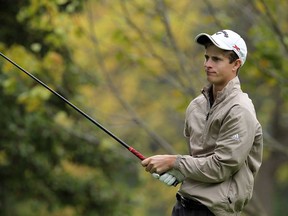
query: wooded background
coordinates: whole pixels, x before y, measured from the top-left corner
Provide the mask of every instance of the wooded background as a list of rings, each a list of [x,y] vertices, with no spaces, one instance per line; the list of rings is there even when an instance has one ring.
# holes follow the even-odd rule
[[[0,51],[43,81],[102,124],[123,140],[146,156],[157,154],[188,154],[186,141],[183,136],[183,127],[185,110],[190,101],[198,95],[207,81],[203,70],[204,50],[194,42],[195,35],[202,32],[213,33],[222,29],[231,29],[242,35],[248,45],[248,59],[239,74],[243,90],[249,94],[253,101],[264,132],[264,161],[257,179],[253,199],[245,210],[245,216],[286,216],[288,211],[288,61],[288,2],[284,0],[205,0],[201,1],[181,0],[93,0],[0,0]],[[126,215],[148,216],[169,215],[175,202],[175,194],[178,188],[166,186],[144,171],[138,159],[75,111],[4,59],[0,57],[0,216],[74,216],[83,215],[87,216],[106,215],[119,216]]]

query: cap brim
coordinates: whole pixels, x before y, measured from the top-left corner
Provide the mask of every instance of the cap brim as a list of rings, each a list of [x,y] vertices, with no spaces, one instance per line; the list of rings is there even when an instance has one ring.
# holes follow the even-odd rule
[[[200,44],[203,45],[204,45],[209,42],[211,42],[216,45],[218,45],[213,42],[215,42],[209,34],[205,33],[201,33],[195,37],[195,41]]]
[[[221,49],[226,50],[232,50],[228,47],[222,42],[220,41],[216,42],[216,40],[210,35],[206,33],[201,33],[195,37],[195,41],[200,44],[203,45],[207,44],[207,43],[211,42],[216,46]]]

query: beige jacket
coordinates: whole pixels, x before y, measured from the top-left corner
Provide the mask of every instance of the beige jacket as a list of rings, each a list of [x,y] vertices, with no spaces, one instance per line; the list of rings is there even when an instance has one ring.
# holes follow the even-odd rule
[[[208,87],[203,89],[202,94],[193,100],[189,105],[186,112],[184,135],[189,139],[189,145],[190,155],[179,155],[174,166],[184,174],[185,179],[180,188],[179,192],[182,196],[198,200],[205,205],[217,216],[221,216],[240,215],[243,208],[251,198],[253,190],[254,180],[261,164],[262,159],[263,139],[261,126],[257,120],[253,104],[248,95],[242,92],[239,79],[235,76],[220,93],[219,92],[212,107],[210,107],[208,97]]]

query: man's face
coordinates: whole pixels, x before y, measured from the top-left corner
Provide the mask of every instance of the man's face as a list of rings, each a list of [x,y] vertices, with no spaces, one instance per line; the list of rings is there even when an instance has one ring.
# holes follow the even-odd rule
[[[237,69],[240,65],[240,60],[236,60],[235,62],[231,63],[229,63],[229,59],[227,54],[221,49],[215,46],[216,45],[211,45],[206,48],[204,66],[205,71],[207,76],[207,80],[216,87],[217,90],[220,91],[225,87],[228,82],[236,76]]]

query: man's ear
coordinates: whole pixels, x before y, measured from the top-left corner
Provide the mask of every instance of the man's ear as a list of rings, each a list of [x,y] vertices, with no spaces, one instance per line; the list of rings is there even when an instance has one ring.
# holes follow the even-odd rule
[[[238,59],[234,62],[233,69],[233,71],[238,71],[241,66],[241,61],[242,60]]]

